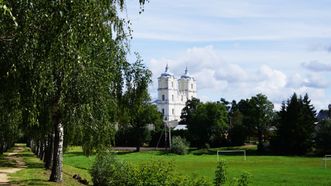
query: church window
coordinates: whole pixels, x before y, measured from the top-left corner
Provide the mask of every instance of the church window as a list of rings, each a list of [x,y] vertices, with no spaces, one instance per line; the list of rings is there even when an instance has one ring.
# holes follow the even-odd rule
[[[191,84],[191,89],[193,89],[193,84]]]
[[[172,89],[174,86],[173,81],[172,83],[171,81]]]
[[[162,109],[162,115],[164,115],[164,109]]]
[[[181,97],[181,101],[183,101],[183,94]]]
[[[165,99],[165,95],[162,95],[162,101],[166,100]]]
[[[174,109],[172,109],[172,113],[174,116],[175,111],[174,113]]]
[[[174,95],[172,95],[172,101],[174,101]]]

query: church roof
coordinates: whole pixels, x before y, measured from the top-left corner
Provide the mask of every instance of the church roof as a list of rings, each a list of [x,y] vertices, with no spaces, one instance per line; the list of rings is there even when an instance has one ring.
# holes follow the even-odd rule
[[[168,63],[165,68],[165,72],[160,75],[163,76],[173,76],[173,73],[170,72],[168,67]]]
[[[187,78],[185,79],[193,78],[193,76],[192,78],[188,72],[188,70],[186,66],[185,73],[180,77],[183,78]]]

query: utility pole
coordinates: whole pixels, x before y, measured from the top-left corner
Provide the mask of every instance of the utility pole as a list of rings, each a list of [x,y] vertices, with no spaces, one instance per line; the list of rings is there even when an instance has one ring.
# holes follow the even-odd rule
[[[172,140],[171,137],[171,127],[169,126],[168,130],[169,128],[169,148],[171,149]]]

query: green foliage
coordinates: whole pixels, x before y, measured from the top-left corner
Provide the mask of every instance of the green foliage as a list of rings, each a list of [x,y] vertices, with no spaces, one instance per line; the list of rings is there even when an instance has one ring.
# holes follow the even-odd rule
[[[272,146],[275,151],[279,153],[288,154],[304,154],[308,152],[312,148],[313,144],[313,140],[314,124],[316,120],[316,112],[314,108],[311,104],[307,94],[302,98],[300,95],[299,99],[295,92],[287,102],[287,104],[283,103],[281,110],[279,113],[279,118],[276,135],[272,141]]]
[[[211,185],[205,178],[201,177],[191,178],[180,175],[174,172],[174,166],[172,162],[160,161],[151,161],[145,162],[141,164],[135,165],[128,164],[124,162],[119,160],[116,156],[108,152],[103,152],[98,154],[93,165],[91,169],[92,180],[94,185],[109,186],[123,186],[127,185],[138,186],[155,186],[159,185],[170,186],[207,186]]]
[[[124,185],[122,186],[127,185],[130,181],[130,171],[129,165],[124,162],[122,162],[119,160],[113,155],[108,152],[100,152],[96,157],[94,164],[92,166],[90,171],[94,185],[106,186],[109,185],[120,185],[118,186]]]
[[[238,180],[238,186],[248,186],[250,182],[250,180],[249,180],[251,176],[251,174],[247,172],[245,172],[241,174]]]
[[[318,128],[316,134],[315,140],[318,153],[327,154],[331,153],[331,121],[329,118],[328,120],[324,120],[319,122],[318,124]]]
[[[246,134],[248,133],[247,128],[243,123],[243,115],[237,108],[235,111],[231,110],[229,134],[230,144],[234,146],[239,146],[244,144],[246,139],[248,135]]]
[[[54,133],[56,137],[53,141],[55,152],[61,146],[63,135],[59,135],[63,125],[65,133],[64,142],[66,146],[72,143],[83,144],[85,155],[90,155],[93,150],[110,145],[113,141],[115,124],[120,118],[118,111],[123,90],[123,84],[125,76],[124,70],[128,65],[126,57],[128,50],[128,41],[132,32],[129,21],[120,17],[119,13],[125,9],[125,0],[103,1],[58,1],[46,2],[42,0],[26,1],[17,1],[1,0],[0,9],[6,13],[0,15],[0,76],[1,88],[12,93],[18,108],[10,111],[7,115],[15,115],[15,125],[10,124],[11,128],[16,128],[19,122],[22,126],[25,136],[39,144]],[[0,91],[0,101],[2,105],[2,97],[6,97],[10,94]],[[54,162],[60,162],[61,152],[58,156],[54,156]],[[141,9],[146,0],[139,0]],[[61,176],[56,172],[58,179],[53,181],[60,181]],[[0,144],[4,141],[0,133]],[[6,113],[0,108],[1,115]],[[54,163],[58,168],[62,166]],[[135,79],[140,79],[139,75]]]
[[[228,180],[226,184],[230,184],[232,178],[234,177],[239,178],[243,171],[248,171],[252,176],[250,179],[250,185],[266,185],[275,186],[281,183],[284,185],[293,185],[297,186],[302,185],[327,185],[331,182],[329,162],[328,161],[327,170],[322,167],[320,157],[281,156],[276,156],[250,155],[245,162],[242,156],[233,156],[229,155],[223,157],[227,164],[227,174]],[[206,176],[209,182],[213,182],[215,176],[216,160],[216,153],[195,155],[191,153],[186,155],[178,155],[168,154],[158,151],[144,151],[128,153],[123,152],[117,154],[117,158],[122,161],[125,161],[135,166],[145,162],[149,162],[152,160],[166,161],[167,162],[172,161],[174,165],[174,174],[181,175],[183,176],[177,179],[179,180],[184,177],[196,178],[198,176]],[[70,147],[69,151],[64,156],[64,165],[67,166],[74,167],[81,172],[73,171],[82,175],[84,171],[87,173],[93,163],[95,156],[85,157],[81,150],[78,146],[74,148]],[[251,147],[250,152],[255,151],[257,147]],[[214,152],[220,149],[209,149]],[[317,177],[320,179],[313,179]]]
[[[215,186],[219,186],[223,185],[229,180],[227,174],[227,166],[225,161],[224,160],[220,160],[217,164],[217,166],[215,172],[214,184]],[[243,172],[240,176],[239,178],[234,177],[230,179],[229,185],[234,186],[248,186],[250,181],[251,174],[247,172]]]
[[[189,147],[189,143],[187,142],[185,138],[182,138],[178,136],[174,136],[172,139],[171,150],[171,152],[181,155],[187,154],[188,152]]]
[[[251,119],[252,123],[251,124],[253,128],[256,128],[256,133],[258,140],[258,151],[264,151],[264,147],[263,143],[265,142],[268,130],[271,125],[274,115],[273,109],[274,107],[273,103],[270,101],[268,99],[265,95],[260,94],[256,94],[258,95],[252,97],[249,101],[249,103],[251,106],[251,108],[249,112]]]
[[[226,182],[227,178],[226,173],[227,175],[226,170],[226,164],[224,160],[219,160],[221,161],[217,162],[217,166],[215,172],[214,185],[216,186],[220,186],[224,184]]]
[[[129,129],[132,133],[132,139],[133,137],[138,152],[143,142],[145,142],[149,133],[147,126],[149,124],[153,124],[157,129],[162,123],[162,119],[161,114],[157,111],[157,107],[150,102],[150,97],[148,93],[148,86],[151,82],[151,76],[152,74],[142,62],[142,60],[137,53],[137,61],[131,65],[127,65],[124,70],[125,76],[125,91],[121,99],[121,103],[120,107],[121,111],[120,115],[121,119],[120,121],[124,128],[124,129]]]
[[[218,102],[214,102],[200,103],[198,100],[187,101],[186,106],[183,110],[182,114],[182,118],[183,122],[186,122],[190,138],[189,138],[191,145],[195,146],[202,147],[207,143],[211,144],[213,146],[220,145],[224,141],[225,137],[225,133],[228,127],[227,120],[227,112],[225,107],[223,103]]]
[[[168,185],[173,175],[173,174],[170,173],[173,171],[173,163],[169,162],[157,161],[152,161],[150,162],[146,162],[142,164],[139,165],[135,170],[133,185],[141,186],[150,185],[150,186],[155,185]]]
[[[243,126],[238,125],[234,127],[236,127],[234,132],[238,132],[241,133],[246,132],[251,137],[257,138],[258,142],[258,150],[263,153],[264,149],[264,143],[269,140],[269,130],[271,126],[275,116],[275,114],[273,110],[274,106],[272,102],[268,100],[267,96],[261,94],[257,94],[257,95],[245,100],[241,100],[238,104],[238,109],[242,115],[241,116],[237,113],[234,117],[239,117],[236,119],[241,119],[240,117],[242,117],[241,121]]]

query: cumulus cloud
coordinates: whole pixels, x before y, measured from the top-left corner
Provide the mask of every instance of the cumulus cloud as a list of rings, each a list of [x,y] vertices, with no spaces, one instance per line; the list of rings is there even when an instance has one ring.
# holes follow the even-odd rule
[[[322,63],[318,61],[308,61],[310,62],[306,62],[302,63],[302,66],[308,70],[315,71],[331,71],[331,62],[327,63]]]
[[[287,82],[287,78],[285,74],[278,70],[273,69],[270,67],[266,65],[264,65],[260,67],[258,76],[259,80],[257,83],[257,85],[258,85],[256,89],[260,92],[266,92],[271,93],[280,89],[284,88]]]
[[[306,78],[304,78],[303,85],[308,87],[315,88],[327,88],[330,84],[329,80],[325,78],[318,74],[308,74]]]
[[[247,72],[248,71],[246,71],[238,65],[236,64],[226,64],[218,69],[217,69],[215,73],[215,77],[217,80],[226,81],[230,83],[233,83],[245,81],[249,81],[251,78]]]
[[[150,90],[154,98],[156,98],[157,88],[157,79],[164,70],[167,63],[170,71],[178,77],[183,74],[187,65],[190,74],[197,79],[198,95],[203,101],[219,100],[221,97],[230,100],[234,99],[237,100],[248,98],[259,93],[267,95],[270,100],[274,102],[277,107],[281,104],[281,102],[287,99],[295,92],[302,94],[308,93],[313,98],[317,100],[314,103],[322,105],[323,101],[327,96],[325,92],[325,88],[330,86],[330,82],[326,78],[314,71],[309,71],[309,73],[299,72],[293,73],[289,73],[279,69],[276,69],[270,65],[265,64],[252,68],[247,68],[244,66],[226,61],[222,56],[222,51],[218,50],[212,46],[194,47],[188,49],[176,56],[168,58],[153,59],[146,63],[152,71],[154,83]],[[309,63],[304,65],[311,68]],[[318,67],[314,66],[315,70]]]

